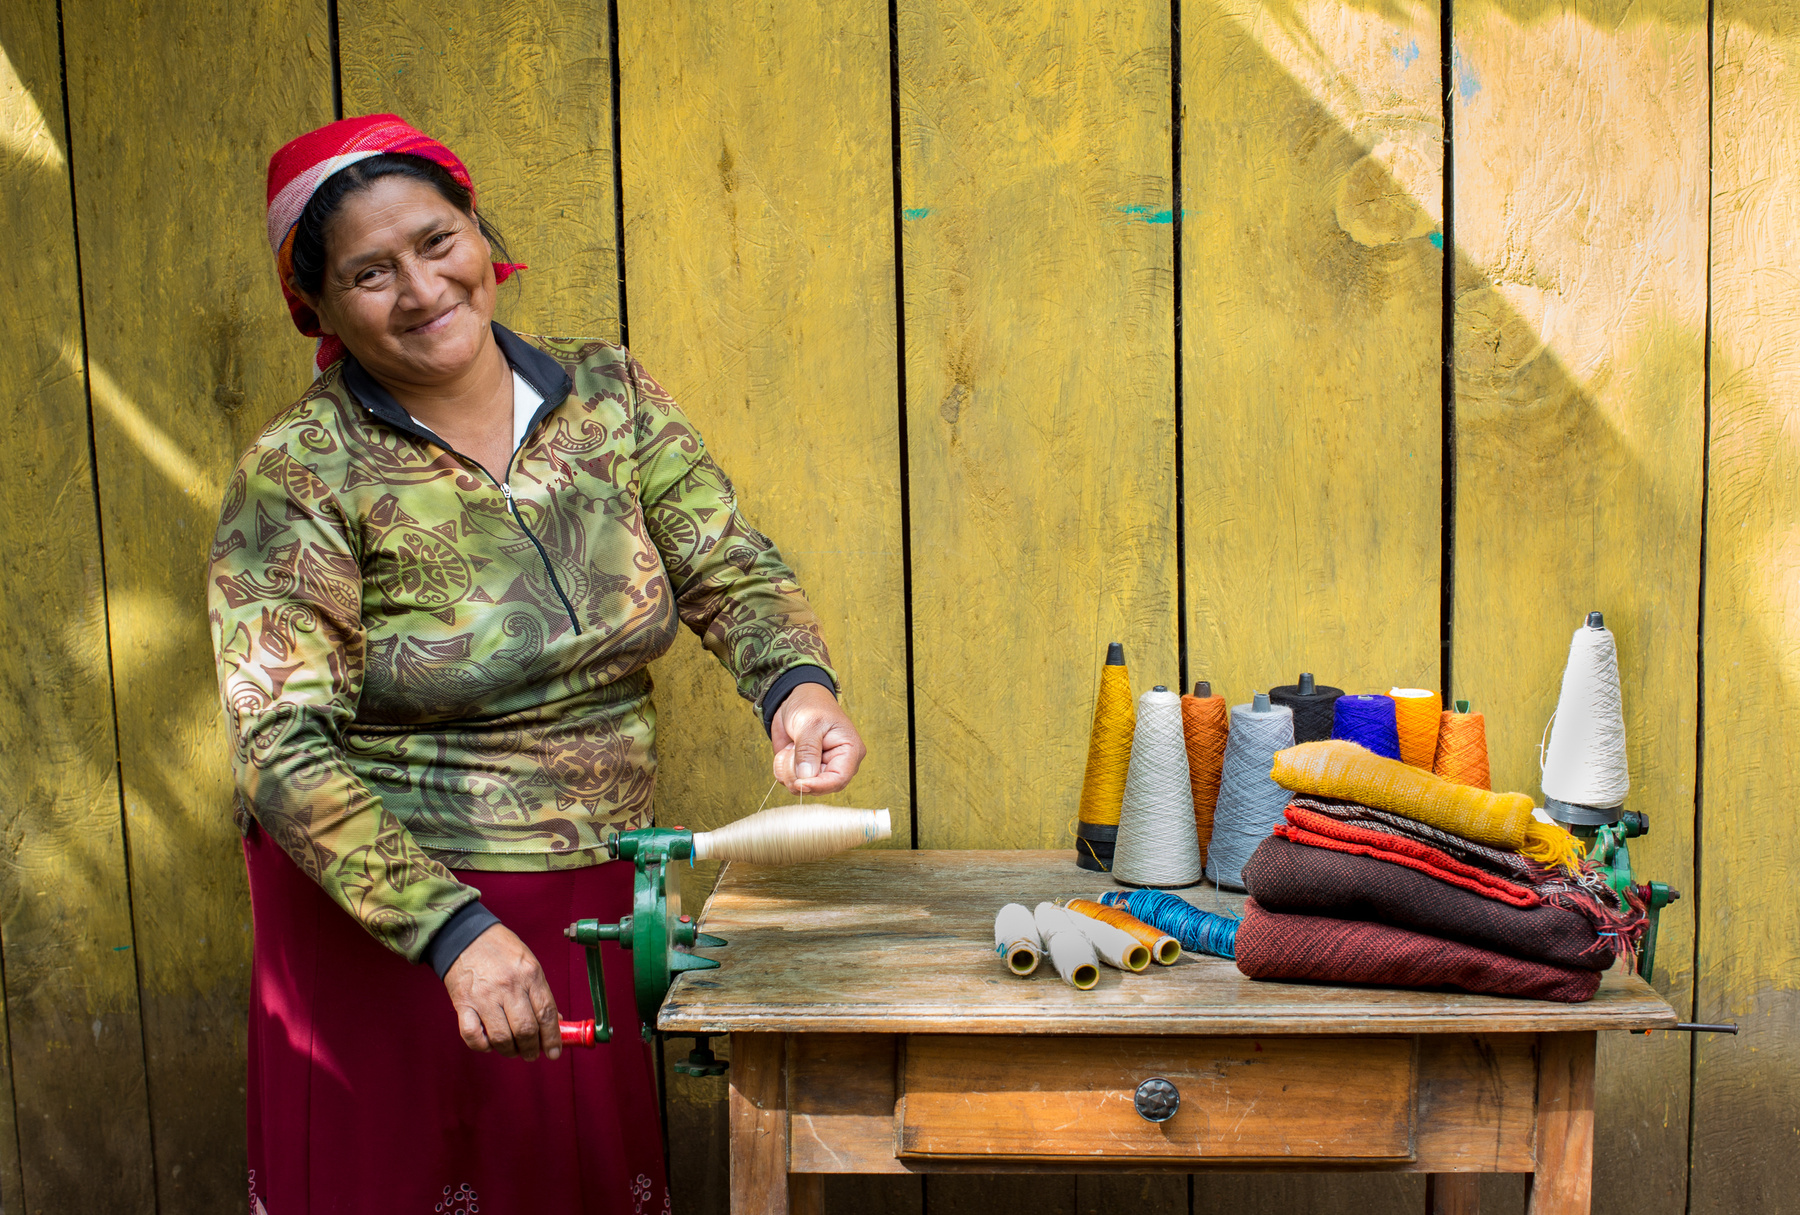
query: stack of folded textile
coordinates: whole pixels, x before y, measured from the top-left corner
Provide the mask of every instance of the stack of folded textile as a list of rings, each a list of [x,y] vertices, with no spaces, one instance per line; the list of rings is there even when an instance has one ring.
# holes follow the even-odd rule
[[[1593,997],[1604,970],[1633,946],[1644,930],[1644,911],[1623,899],[1580,861],[1580,844],[1561,827],[1534,819],[1530,798],[1455,785],[1342,740],[1304,744],[1277,754],[1271,777],[1295,794],[1274,834],[1260,845],[1242,872],[1250,897],[1237,938],[1237,965],[1250,978],[1454,989],[1579,1003]]]

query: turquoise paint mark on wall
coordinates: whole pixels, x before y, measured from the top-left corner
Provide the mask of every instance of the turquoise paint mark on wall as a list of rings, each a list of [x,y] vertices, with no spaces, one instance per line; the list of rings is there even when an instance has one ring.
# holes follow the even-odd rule
[[[1119,205],[1116,210],[1128,217],[1149,224],[1172,224],[1175,217],[1173,210],[1153,210],[1150,206],[1139,204]],[[1185,207],[1180,214],[1185,219],[1189,213]]]
[[[1461,54],[1460,49],[1453,46],[1453,54],[1458,92],[1465,106],[1471,103],[1475,96],[1481,91],[1482,85],[1477,75],[1469,66]]]
[[[1432,244],[1437,248],[1441,250],[1444,246],[1444,237],[1442,231],[1435,231],[1430,234],[1429,238]]]
[[[1410,42],[1406,48],[1392,48],[1390,52],[1399,63],[1401,72],[1405,70],[1420,57],[1420,51],[1416,40]]]
[[[920,208],[909,208],[903,209],[902,214],[903,219],[908,221],[922,219],[930,214],[930,208],[918,207]]]

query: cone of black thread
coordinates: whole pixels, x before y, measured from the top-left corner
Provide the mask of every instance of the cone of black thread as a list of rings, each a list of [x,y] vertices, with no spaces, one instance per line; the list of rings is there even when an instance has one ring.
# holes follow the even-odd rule
[[[1342,689],[1315,684],[1310,672],[1301,675],[1299,684],[1271,687],[1269,694],[1271,703],[1288,707],[1293,711],[1296,743],[1324,740],[1331,738],[1335,717],[1335,701],[1344,694]],[[1315,685],[1303,693],[1302,688],[1310,683]]]

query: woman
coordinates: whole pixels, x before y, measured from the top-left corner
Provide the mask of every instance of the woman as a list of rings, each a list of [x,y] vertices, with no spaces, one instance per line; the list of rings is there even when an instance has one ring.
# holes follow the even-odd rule
[[[270,160],[268,225],[283,289],[300,332],[321,338],[316,382],[247,451],[228,486],[208,583],[216,659],[230,721],[255,924],[249,1091],[251,1208],[259,1213],[661,1211],[668,1207],[650,1061],[637,1033],[626,958],[608,964],[615,1040],[559,1061],[558,1012],[587,1017],[582,955],[560,933],[576,917],[617,918],[630,910],[630,868],[604,862],[603,837],[651,822],[655,716],[647,665],[671,646],[679,617],[729,669],[771,733],[776,778],[797,794],[841,790],[858,769],[864,747],[842,709],[816,619],[780,554],[737,512],[730,484],[674,401],[617,345],[517,335],[492,322],[497,283],[520,267],[500,261],[460,160],[389,114],[337,122],[289,143]]]

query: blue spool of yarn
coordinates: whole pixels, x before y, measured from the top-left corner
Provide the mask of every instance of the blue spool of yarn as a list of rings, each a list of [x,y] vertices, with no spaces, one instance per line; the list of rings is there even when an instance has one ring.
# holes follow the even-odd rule
[[[1187,950],[1229,959],[1235,959],[1235,941],[1240,921],[1205,911],[1168,892],[1151,889],[1111,891],[1099,895],[1097,900],[1105,905],[1122,907],[1133,916],[1154,928],[1175,938]]]
[[[1357,743],[1377,755],[1398,760],[1400,755],[1395,701],[1385,695],[1344,695],[1335,702],[1335,716],[1332,737]]]

